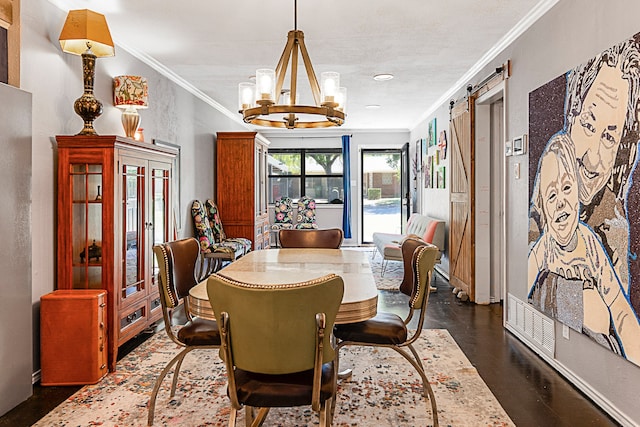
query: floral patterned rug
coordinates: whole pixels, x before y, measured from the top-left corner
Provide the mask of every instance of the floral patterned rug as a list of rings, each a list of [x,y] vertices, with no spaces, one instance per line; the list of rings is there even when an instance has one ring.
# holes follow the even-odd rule
[[[339,382],[338,399],[333,425],[339,427],[432,426],[431,407],[429,401],[421,395],[422,388],[420,378],[410,365],[394,351],[385,348],[347,347],[341,353],[341,367],[353,367],[352,378]],[[116,372],[110,374],[97,384],[84,387],[34,425],[39,427],[64,426],[146,426],[148,399],[156,377],[165,365],[178,351],[177,346],[170,341],[164,332],[158,332],[118,363]],[[514,426],[510,419],[447,331],[427,329],[423,331],[416,347],[421,356],[436,397],[440,426]],[[224,426],[228,424],[229,404],[226,394],[226,379],[223,365],[216,350],[195,350],[185,357],[175,398],[169,399],[170,375],[166,378],[158,396],[154,426]],[[310,407],[272,409],[265,423],[266,426],[302,426],[317,425],[319,419]],[[245,425],[242,416],[237,425]]]

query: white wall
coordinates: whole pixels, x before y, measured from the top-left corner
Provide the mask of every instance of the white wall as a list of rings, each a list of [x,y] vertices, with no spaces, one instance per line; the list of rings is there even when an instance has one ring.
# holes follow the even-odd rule
[[[508,80],[505,100],[507,140],[528,133],[528,96],[530,92],[607,48],[640,31],[637,18],[640,14],[640,3],[635,1],[603,2],[599,0],[561,0],[554,7],[470,80],[475,85],[509,58],[512,64],[512,77]],[[640,425],[640,407],[637,403],[637,386],[640,382],[640,368],[607,350],[579,333],[572,333],[569,340],[562,338],[560,322],[555,322],[556,340],[555,357],[547,360],[551,364],[623,425]],[[528,203],[528,155],[506,157],[506,207],[507,265],[506,278],[507,292],[526,302],[528,291],[526,264],[527,257]],[[437,190],[422,190],[423,211],[449,220],[448,211],[443,210],[448,204],[448,194]],[[429,118],[411,131],[411,141],[426,135]],[[435,112],[439,129],[448,121],[446,104]],[[513,169],[520,163],[520,179],[515,179]],[[460,99],[466,94],[462,87],[453,98]],[[536,344],[528,341],[526,337],[518,337],[534,348]],[[509,308],[505,296],[505,312]]]
[[[418,200],[419,212],[428,216],[444,220],[445,222],[445,247],[441,262],[436,268],[446,277],[448,277],[449,271],[448,243],[450,215],[449,194],[450,182],[449,184],[450,170],[451,138],[449,127],[449,109],[448,105],[443,105],[427,120],[421,123],[415,128],[411,130],[410,137],[410,155],[412,159],[414,158],[417,140],[427,138],[428,134],[428,124],[434,117],[436,120],[436,132],[439,136],[440,130],[446,130],[448,145],[446,158],[439,160],[440,164],[444,166],[446,172],[445,184],[446,188],[442,189],[434,188],[424,188],[424,172],[418,172],[418,178],[417,182],[418,190]],[[429,154],[433,156],[438,147],[429,147]],[[420,160],[421,155],[417,156]]]

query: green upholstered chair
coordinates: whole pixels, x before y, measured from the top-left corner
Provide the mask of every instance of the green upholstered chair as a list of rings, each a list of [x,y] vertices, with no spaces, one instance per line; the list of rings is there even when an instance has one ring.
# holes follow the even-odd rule
[[[423,327],[429,294],[429,285],[438,253],[438,247],[416,239],[407,239],[402,245],[403,258],[410,261],[411,275],[408,280],[406,276],[400,287],[401,292],[409,296],[409,312],[405,319],[393,313],[380,312],[373,318],[362,322],[336,325],[334,329],[334,335],[338,342],[336,349],[338,354],[342,347],[351,345],[385,347],[391,348],[403,356],[415,369],[421,377],[423,384],[423,394],[430,399],[434,426],[438,426],[437,409],[436,400],[419,356],[413,345],[419,337]],[[407,327],[416,311],[420,312],[416,328],[411,334]]]
[[[157,379],[152,392],[148,407],[148,425],[153,425],[155,406],[158,393],[163,380],[175,364],[175,369],[170,393],[170,397],[174,396],[181,366],[185,356],[194,349],[212,349],[220,347],[221,341],[217,323],[211,320],[192,317],[189,311],[187,297],[191,288],[197,284],[195,277],[195,270],[200,250],[199,242],[194,238],[188,238],[154,246],[153,250],[159,265],[159,290],[165,328],[166,332],[172,341],[183,348],[163,369]],[[174,310],[183,304],[187,322],[175,331],[172,324]]]
[[[342,278],[333,274],[306,282],[278,285],[256,285],[233,281],[216,274],[209,276],[207,284],[208,295],[215,315],[219,322],[222,339],[221,356],[225,360],[228,379],[228,394],[231,404],[229,426],[235,426],[238,411],[245,407],[246,426],[261,426],[271,407],[288,407],[310,405],[313,411],[319,413],[321,426],[331,426],[333,402],[336,393],[335,354],[331,338],[331,331],[343,296],[344,286]]]
[[[340,248],[344,238],[344,234],[342,229],[336,228],[330,229],[284,229],[279,231],[279,240],[282,248],[321,248],[336,249]]]

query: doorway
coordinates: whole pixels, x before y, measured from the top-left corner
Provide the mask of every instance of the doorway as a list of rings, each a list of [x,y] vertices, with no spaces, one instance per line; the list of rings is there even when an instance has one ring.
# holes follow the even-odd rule
[[[362,243],[371,243],[373,240],[372,236],[374,232],[401,233],[403,221],[402,208],[403,204],[402,181],[402,175],[405,169],[402,165],[401,149],[362,149],[361,154],[362,187],[361,200],[361,210],[362,224],[361,229]]]
[[[505,292],[506,261],[505,240],[505,181],[505,154],[504,150],[506,134],[505,129],[504,85],[500,84],[476,99],[475,116],[476,149],[482,154],[476,155],[476,171],[485,171],[485,173],[478,172],[476,176],[478,205],[476,209],[477,230],[476,239],[476,303],[493,303],[503,301]]]

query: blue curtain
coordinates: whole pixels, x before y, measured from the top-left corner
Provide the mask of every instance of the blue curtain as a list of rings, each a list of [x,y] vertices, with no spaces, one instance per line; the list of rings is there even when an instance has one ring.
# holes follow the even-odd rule
[[[351,166],[350,157],[350,145],[351,135],[342,135],[342,142],[343,166],[343,189],[344,194],[343,198],[344,202],[343,209],[343,230],[345,238],[352,238],[351,225],[351,207],[350,164]]]

